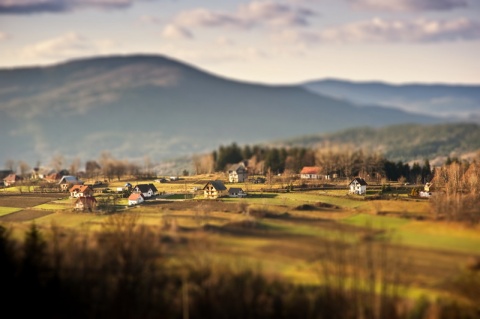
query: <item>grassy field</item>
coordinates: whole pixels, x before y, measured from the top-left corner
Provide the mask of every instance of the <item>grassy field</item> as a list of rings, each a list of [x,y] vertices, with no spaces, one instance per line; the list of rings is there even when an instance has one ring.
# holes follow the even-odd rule
[[[461,298],[452,288],[450,283],[461,274],[472,257],[480,257],[480,227],[430,220],[428,200],[411,200],[406,196],[393,196],[370,201],[368,196],[375,196],[376,192],[366,196],[347,195],[345,190],[318,190],[277,193],[263,191],[260,185],[248,185],[249,195],[245,198],[222,198],[218,200],[206,200],[199,194],[192,196],[191,188],[202,187],[203,178],[192,179],[171,183],[154,183],[162,195],[156,200],[149,200],[143,205],[129,208],[126,198],[118,199],[116,215],[123,214],[136,215],[138,224],[157,228],[171,238],[172,246],[169,252],[172,262],[181,256],[192,258],[221,261],[260,269],[263,273],[296,283],[317,284],[326,280],[325,269],[330,277],[340,276],[347,282],[366,276],[366,264],[369,254],[378,258],[383,254],[387,255],[392,264],[388,271],[401,273],[404,295],[414,298],[424,295],[434,298],[442,296]],[[40,195],[30,196],[24,195],[0,195],[0,223],[14,228],[19,238],[32,222],[45,231],[53,226],[85,232],[102,230],[113,215],[100,212],[92,213],[73,211],[71,201],[65,194],[51,195],[47,198]],[[125,181],[110,184],[110,188],[124,185]]]

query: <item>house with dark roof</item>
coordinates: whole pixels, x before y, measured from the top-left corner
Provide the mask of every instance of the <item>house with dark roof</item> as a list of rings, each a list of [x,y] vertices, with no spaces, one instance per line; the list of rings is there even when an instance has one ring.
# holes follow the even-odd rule
[[[205,198],[214,199],[221,197],[224,195],[227,189],[222,181],[218,180],[214,180],[216,181],[211,181],[207,182],[205,186],[203,187],[204,195]]]
[[[366,181],[362,178],[358,177],[355,177],[349,184],[349,192],[355,194],[360,194],[358,195],[366,194],[366,189],[367,185]]]
[[[237,188],[231,187],[233,188],[229,188],[228,192],[228,196],[234,198],[242,198],[247,196],[247,195],[243,190],[242,188]]]
[[[320,167],[314,166],[304,166],[300,172],[300,178],[303,179],[321,179],[322,177],[321,172],[322,174],[322,170]]]
[[[231,183],[237,183],[246,181],[248,177],[248,174],[247,169],[244,163],[245,162],[239,162],[241,163],[231,165],[229,171],[228,169],[229,181]]]
[[[0,179],[2,180],[8,176],[9,175],[15,173],[11,170],[0,170]]]
[[[84,183],[83,181],[79,179],[75,176],[70,175],[66,175],[62,177],[58,183],[63,191],[66,191],[74,185],[83,185]]]
[[[157,189],[154,185],[150,183],[151,184],[139,184],[135,186],[132,190],[133,193],[140,193],[142,194],[144,198],[149,198],[157,195],[158,194],[158,190]]]

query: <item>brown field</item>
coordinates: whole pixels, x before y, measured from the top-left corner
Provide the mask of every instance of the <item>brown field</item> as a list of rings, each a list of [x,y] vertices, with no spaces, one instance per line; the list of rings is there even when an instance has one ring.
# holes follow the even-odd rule
[[[0,206],[9,207],[15,207],[22,208],[33,207],[41,204],[48,203],[56,199],[61,198],[67,195],[64,193],[57,193],[35,194],[30,194],[0,194]]]
[[[171,200],[165,199],[149,200],[143,205],[132,208],[123,207],[117,215],[128,214],[138,214],[140,223],[153,227],[158,227],[172,240],[169,244],[172,258],[182,256],[253,265],[258,265],[267,276],[277,276],[290,281],[307,284],[322,282],[322,269],[328,268],[329,275],[339,275],[347,278],[366,275],[364,268],[370,254],[376,259],[387,253],[389,271],[397,273],[407,291],[404,295],[416,298],[424,294],[433,300],[441,295],[460,299],[466,296],[452,286],[459,274],[463,274],[469,261],[472,257],[480,257],[480,246],[474,247],[480,240],[480,235],[475,235],[475,230],[459,224],[412,219],[401,215],[416,214],[428,215],[428,202],[422,201],[402,200],[396,197],[392,200],[368,201],[333,194],[329,197],[322,192],[299,192],[290,194],[264,194],[240,200],[224,198],[217,200]],[[0,207],[21,207],[26,209],[0,217],[0,222],[25,228],[26,222],[38,220],[37,225],[49,225],[52,220],[65,223],[64,228],[72,227],[79,229],[86,225],[100,225],[109,218],[100,213],[58,212],[30,208],[42,204],[54,202],[67,194],[20,195],[0,196]],[[377,222],[385,220],[385,226],[394,228],[394,232],[360,223],[343,222],[359,215],[373,216]],[[403,236],[408,245],[401,240],[389,242],[388,251],[384,251],[389,236]],[[181,192],[183,186],[179,182],[177,192]],[[469,245],[467,250],[454,248]],[[424,242],[434,239],[432,245]],[[389,211],[394,217],[384,213]]]
[[[49,215],[53,213],[53,211],[45,210],[24,209],[26,210],[23,210],[6,215],[0,217],[0,222],[24,222],[31,221],[38,218]]]

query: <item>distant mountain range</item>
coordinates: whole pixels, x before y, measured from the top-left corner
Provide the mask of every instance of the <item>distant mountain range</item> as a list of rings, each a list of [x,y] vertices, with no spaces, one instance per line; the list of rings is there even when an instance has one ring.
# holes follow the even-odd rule
[[[391,108],[400,109],[409,112],[420,114],[433,115],[445,118],[473,121],[480,123],[480,85],[458,85],[436,84],[415,84],[395,85],[378,82],[355,82],[340,80],[326,79],[324,80],[312,81],[304,83],[303,86],[313,92],[351,102],[361,106],[367,106],[376,105]]]
[[[444,163],[447,157],[470,160],[475,159],[480,159],[480,124],[470,123],[450,123],[446,124],[423,125],[419,124],[407,124],[393,125],[379,128],[363,127],[353,128],[331,133],[309,135],[274,142],[275,145],[319,148],[320,149],[347,149],[351,151],[360,149],[373,152],[381,152],[389,161],[416,162],[422,164],[426,158],[433,164],[439,165]]]
[[[84,161],[98,159],[102,151],[108,151],[115,158],[143,161],[146,157],[156,163],[195,153],[207,152],[229,143],[254,144],[306,135],[332,132],[355,127],[367,127],[378,128],[390,125],[406,123],[428,124],[441,123],[447,120],[432,114],[417,114],[372,103],[361,107],[351,99],[333,97],[312,91],[313,84],[299,85],[263,85],[236,81],[216,76],[184,63],[163,56],[147,55],[130,55],[79,59],[45,67],[33,67],[0,69],[0,166],[9,159],[26,161],[33,166],[38,161],[46,166],[54,155],[62,155],[67,161],[77,157]]]

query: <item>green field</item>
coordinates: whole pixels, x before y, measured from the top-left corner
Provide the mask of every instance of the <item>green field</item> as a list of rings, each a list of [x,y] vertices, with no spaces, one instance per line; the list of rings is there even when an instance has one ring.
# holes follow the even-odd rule
[[[119,226],[112,221],[114,217],[131,216],[137,226],[144,225],[170,238],[167,248],[170,263],[192,259],[218,263],[233,264],[243,268],[253,268],[270,277],[280,278],[284,281],[299,284],[317,285],[332,281],[354,286],[361,290],[372,289],[367,279],[372,266],[378,274],[386,273],[397,274],[402,277],[402,283],[398,284],[402,297],[413,300],[426,296],[432,300],[436,298],[446,298],[471,302],[470,298],[459,291],[454,284],[465,272],[466,266],[472,257],[480,258],[480,227],[475,225],[430,220],[428,202],[395,197],[372,201],[360,196],[342,195],[340,191],[317,191],[278,193],[270,193],[259,190],[251,191],[246,198],[223,198],[216,200],[206,200],[199,194],[190,200],[183,191],[184,185],[178,183],[176,187],[169,185],[170,192],[161,196],[162,200],[149,200],[143,205],[129,207],[125,198],[116,199],[116,213],[73,211],[70,198],[52,198],[49,202],[30,206],[32,210],[52,211],[49,214],[16,223],[13,216],[23,208],[0,206],[0,216],[10,216],[9,221],[1,223],[14,228],[19,239],[31,222],[48,234],[53,226],[69,232],[88,234]],[[375,283],[374,291],[381,292],[385,284],[393,285],[393,279],[387,276]],[[14,199],[5,196],[0,199],[7,203]],[[18,197],[14,200],[20,206],[21,201]],[[411,217],[424,216],[422,220]]]

